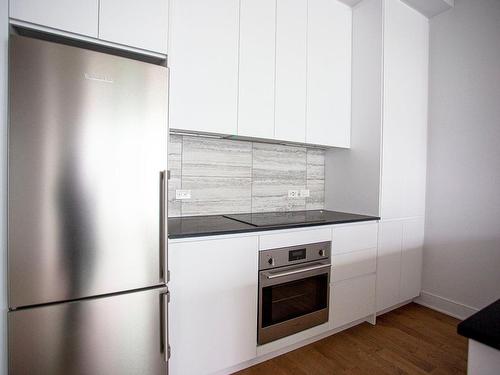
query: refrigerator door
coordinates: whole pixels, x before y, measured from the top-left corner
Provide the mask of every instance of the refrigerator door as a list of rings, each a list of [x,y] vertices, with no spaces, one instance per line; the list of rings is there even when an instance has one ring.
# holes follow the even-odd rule
[[[32,374],[47,375],[103,375],[118,374],[122,375],[151,374],[166,375],[168,345],[166,341],[166,324],[168,297],[166,288],[157,288],[144,291],[24,309],[8,312],[9,344],[9,374],[16,375]]]
[[[9,201],[8,246],[9,302],[10,308],[68,300],[165,284],[165,196],[167,145],[168,70],[164,67],[68,46],[12,35],[10,55]]]

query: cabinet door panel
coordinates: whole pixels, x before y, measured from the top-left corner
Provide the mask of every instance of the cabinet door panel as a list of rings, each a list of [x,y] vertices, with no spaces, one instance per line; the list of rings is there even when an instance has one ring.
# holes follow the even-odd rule
[[[168,15],[169,0],[100,0],[99,27],[99,38],[109,41],[165,54],[167,53]]]
[[[171,78],[170,93],[170,128],[203,132],[235,135],[237,130],[238,58],[239,0],[171,0],[171,34],[169,52]]]
[[[10,6],[9,16],[16,19],[73,33],[94,37],[98,37],[98,0],[73,1],[65,0],[11,0],[9,4]]]
[[[274,138],[274,132],[275,55],[276,11],[276,0],[241,0],[240,21],[240,47],[239,80],[238,129],[238,135],[265,138]]]
[[[350,8],[338,1],[326,0],[308,0],[307,65],[307,143],[341,147],[350,147],[351,98],[351,52],[352,12]]]
[[[383,162],[381,214],[384,219],[423,216],[425,209],[426,157],[427,130],[428,34],[429,23],[427,19],[399,0],[387,0],[385,4],[384,31],[384,76],[383,143]]]
[[[256,354],[257,330],[258,236],[250,237],[169,244],[169,266],[172,276],[169,285],[171,292],[169,331],[172,354],[169,365],[171,375],[192,375],[211,374],[254,358]]]
[[[276,31],[276,97],[275,120],[275,139],[297,142],[305,142],[306,126],[306,92],[307,38],[307,0],[277,0]]]
[[[380,223],[379,232],[379,243],[377,263],[377,311],[383,310],[400,302],[400,283],[401,261],[402,229],[402,222],[386,222]]]
[[[357,278],[334,283],[331,289],[331,300],[330,319],[331,329],[336,328],[368,316],[374,313],[375,295],[375,275],[373,274]]]
[[[377,223],[371,223],[365,224],[343,226],[334,226],[333,231],[332,254],[338,254],[377,247],[378,225]]]
[[[339,255],[334,255],[332,259],[332,278],[334,282],[372,273],[375,273],[376,269],[377,253],[377,248],[375,248],[352,252]]]
[[[422,254],[424,235],[424,218],[406,221],[403,225],[402,249],[401,266],[401,276],[400,299],[402,302],[416,297],[420,294],[421,288],[422,266]]]

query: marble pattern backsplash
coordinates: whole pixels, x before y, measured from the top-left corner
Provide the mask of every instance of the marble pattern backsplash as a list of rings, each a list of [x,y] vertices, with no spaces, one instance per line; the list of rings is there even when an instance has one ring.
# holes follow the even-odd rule
[[[169,182],[169,217],[239,213],[320,209],[324,208],[324,151],[319,149],[253,142],[198,137],[183,135],[171,135],[169,147],[169,167],[171,175]],[[310,198],[288,198],[288,192],[292,190],[310,189]],[[175,200],[176,189],[191,190],[191,199]]]

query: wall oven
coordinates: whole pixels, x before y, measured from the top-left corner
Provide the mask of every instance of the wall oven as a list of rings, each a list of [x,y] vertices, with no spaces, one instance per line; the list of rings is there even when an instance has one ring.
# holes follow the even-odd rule
[[[259,255],[259,300],[258,323],[258,344],[261,345],[304,330],[328,321],[329,311],[329,290],[331,265],[330,260],[331,242],[323,242],[261,251]]]

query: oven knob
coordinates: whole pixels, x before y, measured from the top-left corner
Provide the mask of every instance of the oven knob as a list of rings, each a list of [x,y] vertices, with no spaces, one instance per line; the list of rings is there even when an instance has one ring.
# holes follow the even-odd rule
[[[275,263],[274,258],[269,258],[268,261],[269,265],[274,266]]]
[[[325,255],[325,251],[326,250],[322,249],[320,250],[319,251],[319,256],[324,257]]]

